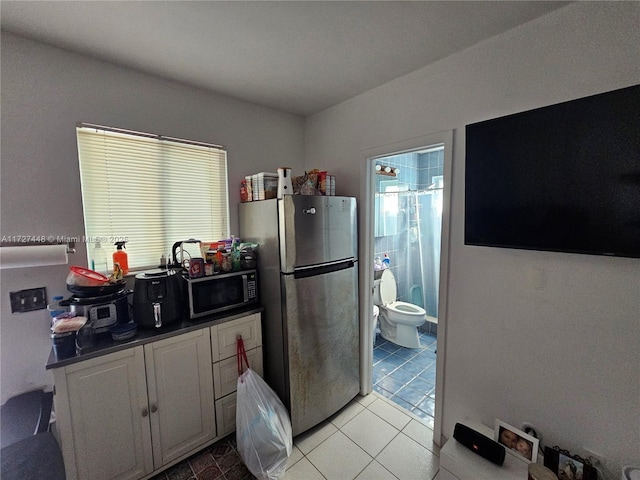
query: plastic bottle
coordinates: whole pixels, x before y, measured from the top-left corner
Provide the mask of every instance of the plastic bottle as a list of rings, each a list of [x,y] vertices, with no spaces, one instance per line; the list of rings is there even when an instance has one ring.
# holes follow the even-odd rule
[[[386,253],[385,253],[382,261],[384,265],[384,268],[389,268],[390,264],[390,259]]]
[[[69,310],[61,305],[61,303],[63,300],[63,296],[53,296],[51,303],[47,304],[47,308],[50,318],[51,323],[55,317]]]
[[[92,270],[107,276],[110,274],[109,270],[106,252],[102,249],[100,241],[96,241],[93,249],[91,255],[91,270]]]
[[[125,241],[115,242],[117,249],[113,254],[113,261],[115,265],[116,261],[120,266],[122,270],[123,275],[127,274],[129,270],[128,265],[128,254],[122,249],[125,249]]]

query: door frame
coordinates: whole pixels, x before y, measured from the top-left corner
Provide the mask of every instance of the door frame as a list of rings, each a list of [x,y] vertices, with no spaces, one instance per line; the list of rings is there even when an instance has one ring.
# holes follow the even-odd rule
[[[361,151],[361,178],[364,183],[360,188],[363,193],[362,200],[361,231],[364,237],[361,241],[360,269],[361,273],[360,290],[360,356],[361,360],[360,373],[360,394],[365,395],[372,391],[373,351],[372,339],[373,285],[374,274],[373,269],[375,214],[374,196],[375,192],[375,161],[380,158],[420,150],[438,145],[444,145],[444,180],[440,270],[439,303],[437,336],[436,393],[434,420],[434,443],[441,447],[444,389],[444,376],[446,353],[446,339],[448,303],[451,201],[453,146],[453,129],[409,139]]]

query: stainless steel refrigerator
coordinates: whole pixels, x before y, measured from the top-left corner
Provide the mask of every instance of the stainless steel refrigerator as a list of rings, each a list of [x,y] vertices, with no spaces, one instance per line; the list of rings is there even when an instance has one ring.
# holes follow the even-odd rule
[[[318,424],[339,410],[359,393],[359,345],[356,199],[350,197],[286,195],[282,198],[240,204],[239,213],[241,240],[258,243],[258,276],[260,300],[265,309],[263,316],[263,343],[265,380],[275,391],[288,409],[291,417],[293,436],[297,435]]]

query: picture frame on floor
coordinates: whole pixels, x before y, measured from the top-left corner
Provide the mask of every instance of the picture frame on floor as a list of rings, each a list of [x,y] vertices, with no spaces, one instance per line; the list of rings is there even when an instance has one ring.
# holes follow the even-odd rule
[[[548,468],[557,475],[559,480],[597,480],[597,471],[594,467],[590,465],[588,461],[576,455],[571,454],[569,451],[561,449],[557,446],[553,447],[545,447],[544,452],[544,466]]]
[[[506,451],[519,459],[528,463],[535,463],[537,460],[539,444],[539,440],[532,436],[498,419],[495,419],[494,436],[494,440],[504,446]]]

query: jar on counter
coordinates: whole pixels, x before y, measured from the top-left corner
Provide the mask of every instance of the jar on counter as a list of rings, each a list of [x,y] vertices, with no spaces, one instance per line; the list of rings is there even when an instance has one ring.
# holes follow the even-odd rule
[[[231,272],[233,269],[231,254],[227,252],[223,253],[222,252],[221,269],[224,272]]]
[[[210,263],[206,263],[204,266],[204,271],[206,276],[210,276],[214,274],[215,270],[214,269],[214,263],[212,262]]]

